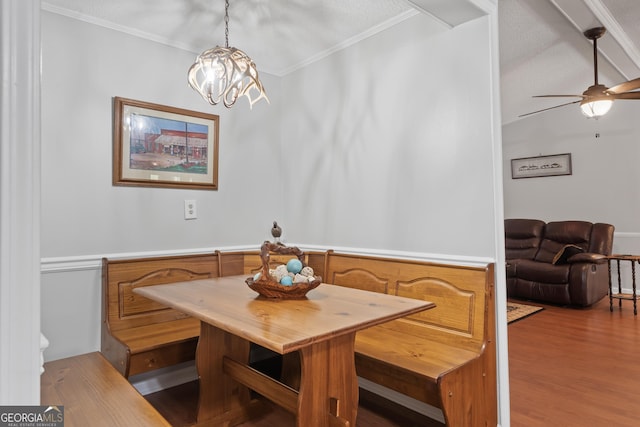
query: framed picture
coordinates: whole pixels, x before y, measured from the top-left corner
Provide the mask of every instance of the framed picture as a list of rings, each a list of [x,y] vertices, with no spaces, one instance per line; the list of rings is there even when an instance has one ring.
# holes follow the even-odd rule
[[[572,175],[571,153],[562,154],[514,159],[511,160],[511,167],[512,179],[552,176],[565,175]]]
[[[113,185],[195,189],[218,190],[218,158],[219,116],[161,105],[115,97],[114,102],[113,181]]]

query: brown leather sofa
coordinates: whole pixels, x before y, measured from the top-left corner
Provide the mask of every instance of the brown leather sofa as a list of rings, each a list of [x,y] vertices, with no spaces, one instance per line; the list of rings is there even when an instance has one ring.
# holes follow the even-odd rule
[[[601,299],[608,294],[608,268],[605,256],[611,254],[613,242],[614,225],[581,221],[561,221],[545,223],[544,221],[532,219],[505,219],[505,236],[507,291],[507,297],[534,300],[562,305],[589,306]]]

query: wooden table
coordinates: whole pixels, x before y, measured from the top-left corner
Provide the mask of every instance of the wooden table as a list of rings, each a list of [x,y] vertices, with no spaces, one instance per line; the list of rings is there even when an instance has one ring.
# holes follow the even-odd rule
[[[637,315],[637,302],[638,298],[636,284],[636,274],[635,267],[636,263],[640,262],[640,255],[632,255],[615,254],[607,256],[609,276],[609,289],[610,311],[613,311],[613,299],[618,299],[620,308],[622,305],[622,300],[633,300],[634,315]],[[630,294],[622,292],[620,268],[620,261],[628,261],[631,263],[632,275],[632,293]],[[617,293],[613,293],[611,273],[611,262],[615,260],[616,261],[617,267],[617,276],[618,288]]]
[[[250,388],[296,415],[297,427],[319,427],[355,426],[358,402],[358,388],[354,357],[355,334],[359,330],[434,307],[431,302],[324,284],[309,292],[304,300],[271,300],[260,297],[245,284],[246,275],[216,278],[143,287],[133,290],[138,294],[162,303],[201,320],[201,333],[196,355],[196,364],[200,380],[200,392],[197,424],[210,425],[236,425],[251,417],[254,403],[250,398]],[[291,388],[247,366],[251,342],[283,354],[299,351],[301,368],[299,391]]]

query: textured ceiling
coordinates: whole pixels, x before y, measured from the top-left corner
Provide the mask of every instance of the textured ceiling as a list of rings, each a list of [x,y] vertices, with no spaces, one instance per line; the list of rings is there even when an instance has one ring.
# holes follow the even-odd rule
[[[253,59],[259,69],[271,74],[280,75],[311,60],[317,55],[322,55],[347,45],[352,41],[418,13],[405,0],[325,0],[319,1],[297,0],[230,0],[229,45],[242,49]],[[43,0],[44,8],[65,14],[76,13],[78,17],[109,27],[119,29],[164,43],[191,51],[197,54],[216,45],[225,46],[224,18],[225,4],[223,0]]]
[[[599,63],[599,82],[609,86],[640,76],[640,0],[498,0],[499,11],[502,123],[517,120],[519,115],[560,104],[565,99],[533,99],[532,95],[582,93],[593,81],[593,65],[592,44],[581,33],[588,28],[605,25],[609,32],[597,43],[602,53]],[[471,0],[231,0],[229,44],[247,52],[257,64],[259,70],[276,75],[281,75],[378,32],[431,7],[439,8],[434,15],[453,25],[473,17],[476,12]],[[224,0],[42,0],[44,9],[143,37],[197,53],[216,45],[224,45]],[[449,21],[449,9],[457,9],[458,16]]]
[[[531,98],[535,95],[556,94],[580,94],[594,83],[593,62],[593,44],[582,34],[584,30],[598,26],[606,26],[607,32],[598,42],[599,53],[598,57],[599,83],[609,86],[640,76],[640,0],[499,0],[499,17],[502,115],[504,124],[514,121],[521,115],[575,100],[571,98]],[[579,112],[577,104],[561,108],[574,108]],[[540,114],[554,114],[552,110]],[[634,101],[615,101],[620,102],[638,102]]]

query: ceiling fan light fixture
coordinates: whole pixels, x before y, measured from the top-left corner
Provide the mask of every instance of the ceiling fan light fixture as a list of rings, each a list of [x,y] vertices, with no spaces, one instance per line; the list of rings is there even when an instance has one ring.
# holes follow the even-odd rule
[[[222,101],[227,108],[232,108],[239,96],[246,96],[251,107],[257,102],[262,99],[269,101],[258,75],[258,71],[252,59],[241,50],[234,47],[229,47],[228,38],[228,27],[229,17],[228,13],[229,1],[225,0],[225,33],[226,43],[225,47],[216,46],[201,53],[189,69],[188,74],[188,83],[195,90],[211,105],[215,105]]]
[[[619,99],[636,100],[640,100],[640,82],[640,78],[629,80],[609,88],[603,85],[598,83],[597,40],[606,33],[605,27],[598,27],[585,30],[584,35],[593,43],[594,84],[588,88],[580,95],[539,95],[534,97],[562,97],[581,98],[581,100],[573,101],[518,116],[522,117],[568,105],[579,103],[583,114],[588,118],[598,118],[608,113],[612,106],[614,100]]]
[[[608,99],[597,99],[593,100],[585,100],[580,103],[581,110],[584,115],[588,118],[594,118],[596,119],[608,113],[612,106],[614,100]]]

